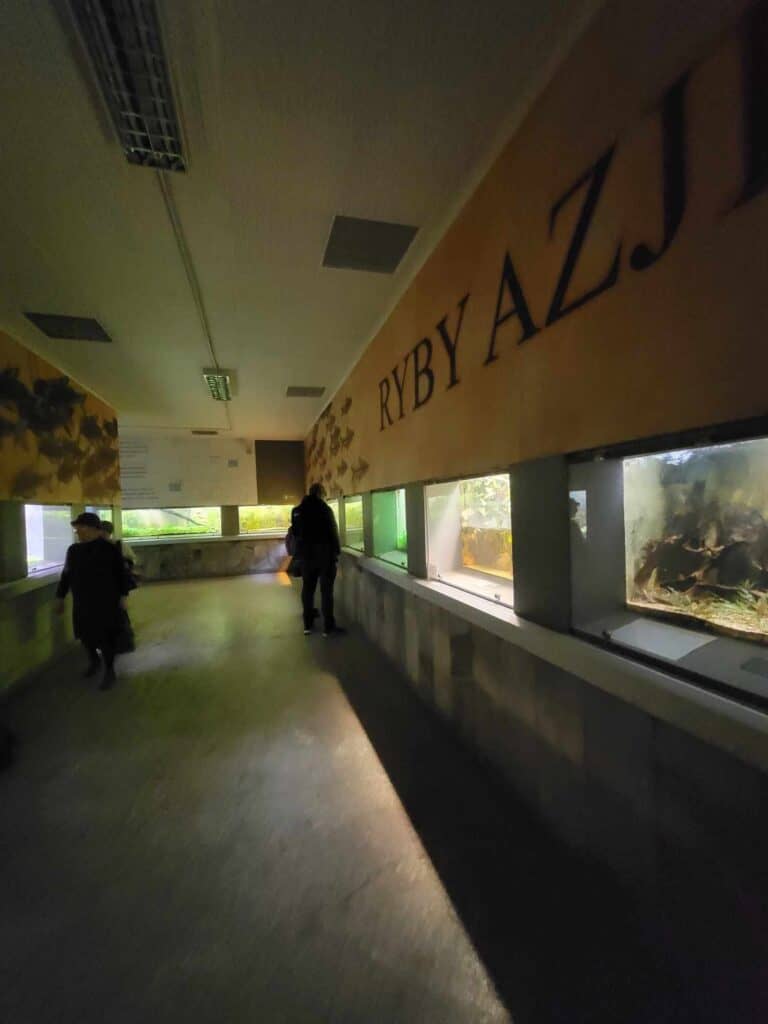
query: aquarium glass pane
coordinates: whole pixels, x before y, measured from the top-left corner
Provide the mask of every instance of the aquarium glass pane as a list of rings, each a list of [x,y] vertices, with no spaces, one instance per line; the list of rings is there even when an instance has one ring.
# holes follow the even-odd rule
[[[513,579],[510,474],[494,474],[486,476],[432,485],[425,489],[427,522],[428,568],[430,577],[509,606],[513,606]]]
[[[170,536],[221,536],[221,511],[220,507],[184,508],[129,510],[124,510],[122,514],[123,526],[123,537],[128,538],[156,538]]]
[[[339,514],[339,499],[326,499],[326,502],[333,512],[334,518],[338,526]]]
[[[375,556],[403,568],[407,568],[408,564],[405,490],[401,489],[374,493],[372,498],[373,506],[373,536]]]
[[[259,505],[255,506],[239,506],[239,528],[241,534],[254,534],[276,532],[286,534],[291,522],[292,505]]]
[[[345,518],[344,545],[355,550],[364,551],[363,506],[362,496],[352,496],[344,498]]]
[[[574,463],[569,469],[572,609],[574,628],[620,648],[624,653],[651,657],[706,684],[708,680],[768,700],[768,651],[758,645],[768,645],[768,439],[753,440]]]
[[[70,506],[50,506],[25,504],[25,515],[27,562],[28,572],[32,574],[63,565],[68,547],[76,540],[71,524],[72,511]]]
[[[626,598],[629,605],[642,611],[658,613],[689,625],[704,624],[716,630],[743,639],[768,640],[768,440],[762,439],[625,459],[623,466],[624,514],[626,549]]]

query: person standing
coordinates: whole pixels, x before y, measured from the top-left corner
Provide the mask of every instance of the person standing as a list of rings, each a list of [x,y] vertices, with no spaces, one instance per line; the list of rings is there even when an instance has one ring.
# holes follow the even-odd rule
[[[100,524],[101,534],[105,539],[116,546],[121,553],[123,559],[129,576],[129,588],[134,590],[138,583],[140,576],[140,568],[137,556],[132,547],[125,540],[114,537],[114,524],[110,521],[101,519]],[[130,585],[133,580],[133,586]]]
[[[58,614],[63,614],[67,594],[71,591],[73,600],[73,624],[75,636],[80,640],[89,656],[89,663],[84,675],[89,678],[96,674],[103,663],[103,674],[99,689],[110,689],[116,682],[114,667],[115,651],[129,588],[129,581],[121,552],[102,535],[100,518],[94,513],[81,513],[72,523],[79,541],[68,548],[62,575],[56,593]]]
[[[302,599],[304,634],[310,635],[315,617],[314,598],[318,582],[320,586],[324,637],[345,632],[336,623],[334,613],[334,598],[333,591],[340,551],[340,543],[337,525],[333,512],[325,500],[325,492],[321,483],[314,483],[299,505],[291,511],[291,525],[296,545],[296,556],[300,561],[302,572]]]

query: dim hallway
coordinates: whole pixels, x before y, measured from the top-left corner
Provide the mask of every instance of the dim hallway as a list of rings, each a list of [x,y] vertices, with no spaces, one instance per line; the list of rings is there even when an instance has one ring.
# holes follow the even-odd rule
[[[6,711],[21,740],[17,762],[0,780],[2,850],[0,1019],[9,1024],[118,1022],[427,1022],[644,1022],[707,1020],[695,990],[644,940],[628,899],[609,879],[560,848],[494,778],[413,695],[404,679],[356,631],[338,642],[301,636],[298,596],[284,576],[162,584],[144,588],[130,598],[141,648],[120,661],[118,688],[105,695],[80,678],[82,657],[72,654],[14,697]]]

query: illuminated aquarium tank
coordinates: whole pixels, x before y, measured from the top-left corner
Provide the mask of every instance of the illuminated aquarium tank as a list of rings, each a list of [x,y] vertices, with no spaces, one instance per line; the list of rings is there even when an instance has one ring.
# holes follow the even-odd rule
[[[768,438],[625,459],[623,469],[627,600],[632,607],[733,636],[768,643]]]

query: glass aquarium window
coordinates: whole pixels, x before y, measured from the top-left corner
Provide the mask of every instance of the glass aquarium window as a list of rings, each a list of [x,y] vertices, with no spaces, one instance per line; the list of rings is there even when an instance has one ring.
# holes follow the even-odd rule
[[[113,515],[113,511],[112,507],[106,506],[95,506],[87,505],[85,511],[95,513],[101,519],[112,521]]]
[[[374,556],[403,568],[408,567],[405,489],[400,489],[374,493],[372,498],[373,510],[373,534]]]
[[[292,505],[258,505],[256,506],[239,506],[239,528],[241,534],[254,534],[274,532],[286,533],[290,526]]]
[[[68,547],[74,542],[75,538],[71,524],[72,518],[71,506],[50,506],[25,504],[25,515],[27,562],[28,572],[32,574],[63,565]]]
[[[329,498],[325,500],[333,512],[334,518],[338,527],[339,515],[339,499],[335,498]]]
[[[586,463],[571,466],[571,546],[574,626],[607,641],[726,684],[768,695],[768,653],[757,645],[768,645],[768,439],[758,439]]]
[[[157,538],[169,536],[221,536],[221,507],[199,507],[187,508],[124,510],[122,514],[124,538]]]
[[[494,474],[487,476],[431,485],[425,488],[429,577],[508,606],[513,606],[513,579],[510,474]]]
[[[343,544],[347,547],[360,551],[364,551],[363,504],[362,496],[344,497],[345,524]]]

